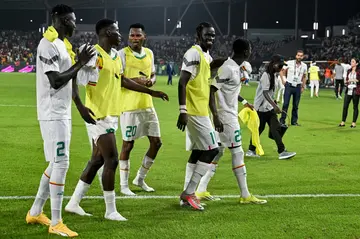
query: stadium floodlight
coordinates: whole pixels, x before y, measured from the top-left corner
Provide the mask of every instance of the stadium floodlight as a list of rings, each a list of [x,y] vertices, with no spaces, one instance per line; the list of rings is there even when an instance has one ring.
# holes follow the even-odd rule
[[[330,35],[330,30],[328,30],[330,29],[326,30],[326,37],[328,37],[329,39]]]
[[[178,21],[176,28],[179,29],[181,29],[182,26],[182,22],[180,21]]]
[[[170,22],[170,18],[168,18],[167,21]]]
[[[315,37],[315,34],[312,34],[312,38],[314,41]]]
[[[313,25],[313,30],[318,30],[318,22],[314,22]]]
[[[80,21],[82,22],[83,20],[81,17]]]
[[[357,26],[360,28],[360,25]]]
[[[245,22],[243,24],[243,30],[248,30],[248,24],[249,23]]]
[[[308,38],[308,35],[301,35],[301,38],[305,39]]]
[[[41,33],[41,28],[39,28],[39,33]]]
[[[276,24],[279,24],[279,21],[276,21]]]
[[[345,29],[342,29],[342,35],[345,35],[346,33]]]
[[[42,33],[46,32],[45,31],[45,27],[42,27]]]
[[[32,18],[31,20],[30,18],[30,22],[33,22]]]

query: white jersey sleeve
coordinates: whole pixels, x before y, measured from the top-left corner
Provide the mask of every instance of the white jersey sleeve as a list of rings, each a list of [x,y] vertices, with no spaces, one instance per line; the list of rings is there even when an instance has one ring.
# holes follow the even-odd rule
[[[120,51],[118,52],[122,63],[122,69],[125,69],[126,65],[126,59],[124,49],[120,49],[122,50],[118,50]]]
[[[42,46],[38,48],[38,52],[37,52],[39,60],[39,64],[40,63],[43,70],[43,73],[51,72],[52,71],[56,72],[60,72],[60,68],[59,64],[60,58],[60,54],[57,48],[54,43],[47,41],[42,41]]]
[[[96,68],[97,52],[93,57],[85,66],[80,69],[77,75],[77,84],[85,86],[86,85],[90,82],[96,82],[98,81],[99,73],[97,67]],[[84,49],[85,45],[84,43],[79,49],[80,52]]]
[[[149,50],[151,54],[152,60],[151,65],[152,63],[152,73],[155,73],[156,71],[155,65],[154,54],[152,50],[150,48]]]
[[[195,49],[194,48],[190,48],[185,54],[183,59],[182,68],[181,70],[184,71],[191,73],[191,79],[193,79],[196,77],[200,63],[200,56],[199,52]]]
[[[232,77],[232,73],[231,68],[226,65],[224,65],[219,68],[218,73],[214,79],[213,78],[212,85],[215,87],[219,90],[221,89],[226,82],[230,81],[230,80]]]

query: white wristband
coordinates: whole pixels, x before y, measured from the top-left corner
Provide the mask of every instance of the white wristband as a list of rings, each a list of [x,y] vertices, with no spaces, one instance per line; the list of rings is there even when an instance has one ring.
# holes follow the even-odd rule
[[[241,102],[243,105],[244,105],[248,103],[245,99]]]
[[[180,110],[181,115],[183,113],[187,114],[187,110],[181,109]]]
[[[183,110],[187,110],[186,107],[186,105],[180,105],[180,108],[178,109]]]

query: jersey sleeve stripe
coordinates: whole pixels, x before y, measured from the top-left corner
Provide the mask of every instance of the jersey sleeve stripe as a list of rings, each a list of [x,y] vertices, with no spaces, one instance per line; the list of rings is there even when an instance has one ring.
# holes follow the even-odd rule
[[[183,62],[187,67],[195,65],[199,65],[200,63],[200,61],[189,61],[185,58],[184,57]]]
[[[215,79],[217,83],[224,83],[230,81],[230,79],[229,78],[223,79],[219,78],[219,76],[216,76]]]
[[[39,56],[40,61],[41,61],[46,64],[49,65],[55,64],[53,63],[59,60],[59,55],[55,55],[55,56],[49,59],[41,56]]]

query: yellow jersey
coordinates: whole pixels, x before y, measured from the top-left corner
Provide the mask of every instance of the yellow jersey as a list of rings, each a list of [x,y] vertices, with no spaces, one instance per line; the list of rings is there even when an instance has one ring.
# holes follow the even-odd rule
[[[310,80],[319,80],[319,76],[318,71],[319,73],[319,67],[315,66],[311,66],[309,69],[310,76]]]
[[[97,119],[101,119],[110,116],[119,116],[121,113],[120,101],[121,91],[121,78],[122,66],[121,59],[118,53],[116,52],[115,56],[111,56],[106,52],[97,44],[95,47],[97,54],[96,68],[98,69],[99,73],[98,82],[89,82],[86,86],[86,93],[85,106],[93,111]]]
[[[186,103],[187,111],[189,115],[202,116],[209,116],[208,105],[209,107],[210,87],[210,79],[211,75],[210,64],[206,60],[203,52],[195,46],[191,47],[194,48],[198,51],[200,56],[200,60],[199,69],[195,78],[189,81],[186,87]]]
[[[140,58],[135,56],[133,52],[130,47],[126,47],[122,49],[125,55],[125,62],[124,77],[131,79],[132,78],[138,78],[144,76],[140,72],[146,75],[149,79],[152,73],[153,55],[150,50],[150,49],[143,47],[145,54],[144,56]],[[153,103],[152,98],[149,94],[141,93],[126,89],[122,87],[121,94],[122,92],[121,99],[121,111],[124,112],[133,111],[142,109],[153,108]]]

